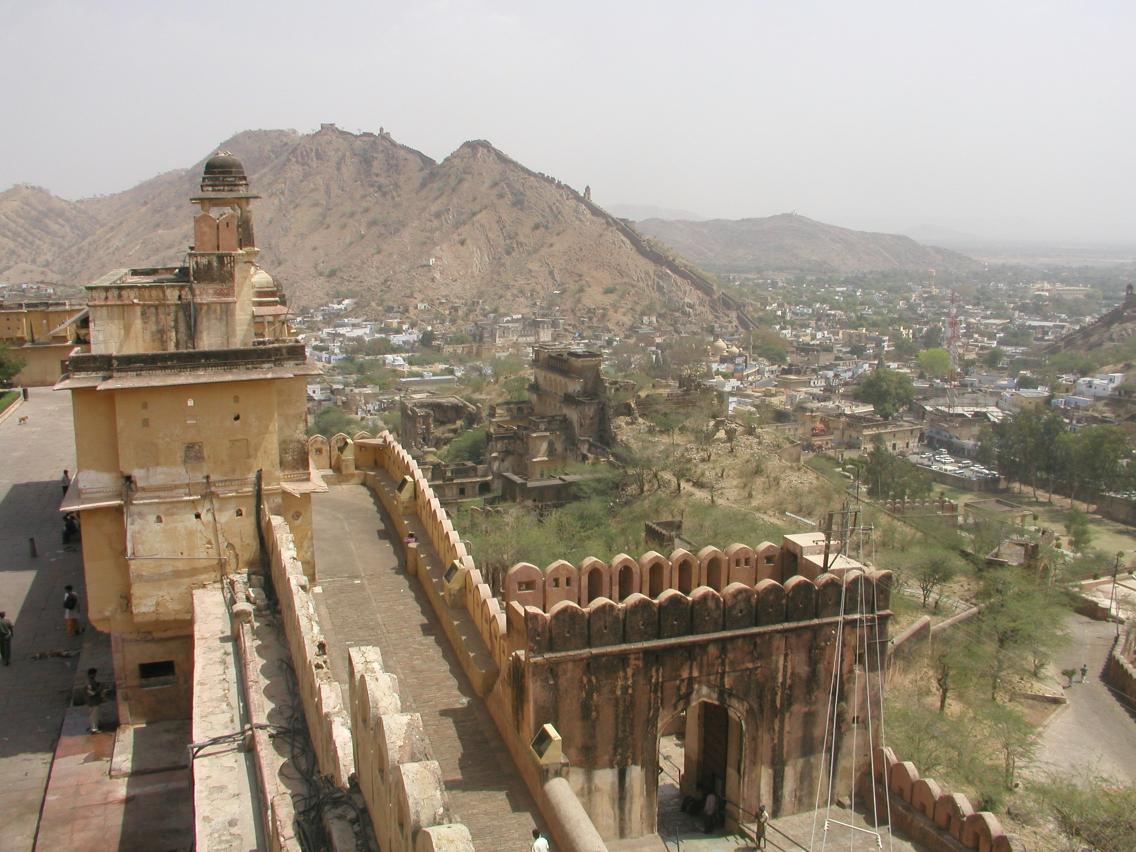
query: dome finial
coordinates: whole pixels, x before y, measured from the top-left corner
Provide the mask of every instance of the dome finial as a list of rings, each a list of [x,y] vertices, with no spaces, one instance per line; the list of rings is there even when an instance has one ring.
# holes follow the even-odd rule
[[[216,154],[209,158],[205,164],[202,177],[201,188],[202,192],[215,193],[248,193],[248,183],[243,164],[230,152],[226,150],[219,150]]]

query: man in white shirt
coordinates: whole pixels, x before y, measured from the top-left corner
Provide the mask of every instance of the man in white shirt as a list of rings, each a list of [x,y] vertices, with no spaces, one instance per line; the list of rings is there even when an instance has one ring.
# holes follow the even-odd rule
[[[533,841],[531,847],[531,852],[550,852],[550,846],[548,841],[541,834],[539,828],[533,828],[532,833]]]

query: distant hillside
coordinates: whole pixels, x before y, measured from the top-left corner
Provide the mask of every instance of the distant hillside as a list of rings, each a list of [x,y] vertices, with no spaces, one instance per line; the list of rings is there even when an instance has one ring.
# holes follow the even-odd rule
[[[475,299],[501,311],[531,311],[558,306],[564,316],[594,316],[619,329],[648,311],[682,324],[748,325],[741,308],[704,276],[646,244],[635,231],[560,182],[527,169],[483,141],[466,142],[440,164],[384,134],[352,134],[327,126],[311,135],[279,130],[244,132],[220,144],[243,160],[253,191],[263,197],[254,208],[261,263],[277,276],[296,305],[313,305],[336,295],[357,295],[376,305]],[[113,267],[180,263],[192,238],[190,195],[196,192],[203,162],[212,151],[188,169],[166,173],[116,195],[68,202],[42,191],[18,186],[0,194],[0,281],[19,284],[34,276],[78,284],[88,283]]]
[[[734,220],[680,221],[650,219],[635,223],[638,230],[670,247],[699,266],[717,272],[796,272],[825,273],[968,268],[976,267],[977,261],[956,252],[922,245],[905,236],[856,231],[826,224],[795,214],[783,214],[769,217]]]
[[[1107,347],[1126,343],[1136,336],[1136,297],[1129,295],[1120,305],[1105,313],[1091,323],[1073,331],[1041,349],[1042,354],[1050,355],[1062,352],[1076,352],[1088,354]]]

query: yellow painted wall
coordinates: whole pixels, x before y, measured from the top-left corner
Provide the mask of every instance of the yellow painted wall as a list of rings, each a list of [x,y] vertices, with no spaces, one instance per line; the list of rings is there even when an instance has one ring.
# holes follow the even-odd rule
[[[72,343],[63,344],[10,347],[10,354],[23,362],[24,366],[14,379],[16,385],[32,387],[50,387],[56,383],[64,371],[64,363],[74,347]]]

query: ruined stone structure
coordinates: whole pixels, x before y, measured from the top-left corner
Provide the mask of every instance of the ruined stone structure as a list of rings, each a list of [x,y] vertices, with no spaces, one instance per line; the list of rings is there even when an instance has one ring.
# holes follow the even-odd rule
[[[573,441],[585,439],[607,446],[611,443],[611,428],[606,409],[604,384],[601,372],[602,356],[598,353],[572,350],[551,346],[538,346],[533,349],[534,381],[530,387],[534,416],[563,416],[567,421]]]
[[[508,500],[552,506],[565,502],[579,476],[565,476],[556,474],[570,463],[589,463],[606,459],[611,438],[610,414],[607,389],[601,373],[602,359],[600,355],[558,346],[538,346],[533,349],[533,381],[529,387],[532,400],[503,402],[491,408],[487,453],[496,488]]]
[[[90,353],[73,355],[57,388],[72,392],[78,469],[61,509],[81,513],[89,617],[95,628],[111,634],[120,720],[130,723],[189,716],[192,675],[192,590],[236,571],[259,566],[261,552],[256,521],[262,499],[288,519],[308,574],[314,577],[309,494],[325,487],[309,470],[305,431],[305,383],[314,370],[302,344],[291,342],[271,277],[257,266],[248,187],[240,162],[224,153],[207,162],[196,202],[202,210],[194,219],[195,244],[184,267],[118,270],[87,287],[92,343]]]
[[[466,430],[479,424],[482,419],[480,409],[457,396],[420,395],[404,396],[400,400],[399,440],[417,458],[421,459],[426,453],[439,449]]]

